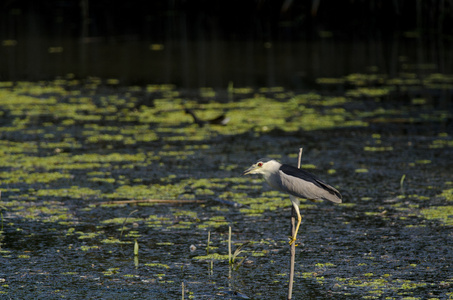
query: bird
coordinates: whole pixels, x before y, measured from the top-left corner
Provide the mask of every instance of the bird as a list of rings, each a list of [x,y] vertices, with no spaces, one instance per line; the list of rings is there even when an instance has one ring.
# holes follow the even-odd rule
[[[264,158],[258,161],[243,172],[243,175],[254,174],[261,174],[268,184],[273,188],[279,191],[289,194],[293,206],[297,215],[298,220],[294,235],[290,237],[289,245],[291,245],[296,242],[297,235],[301,221],[301,217],[299,208],[300,202],[299,198],[304,198],[310,200],[326,200],[338,203],[342,203],[342,197],[339,191],[330,185],[326,183],[312,174],[306,171],[287,164],[282,164],[274,159]]]
[[[226,117],[225,114],[219,115],[218,117],[208,120],[203,120],[199,119],[193,111],[189,109],[185,109],[185,113],[188,114],[190,114],[194,120],[194,124],[195,122],[199,127],[203,127],[205,124],[222,125],[227,125],[227,124],[230,120],[230,118]]]

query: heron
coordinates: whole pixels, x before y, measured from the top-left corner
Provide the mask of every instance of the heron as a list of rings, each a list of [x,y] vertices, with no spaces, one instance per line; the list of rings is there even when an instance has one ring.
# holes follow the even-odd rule
[[[294,235],[290,237],[289,245],[291,245],[296,241],[297,235],[301,221],[301,217],[299,208],[300,202],[299,198],[302,198],[310,200],[328,200],[337,203],[342,203],[342,197],[339,191],[330,185],[321,180],[314,175],[306,171],[287,164],[282,164],[274,159],[264,158],[259,160],[254,164],[244,171],[243,175],[254,174],[261,174],[268,184],[273,188],[279,191],[289,194],[290,198],[298,219]]]

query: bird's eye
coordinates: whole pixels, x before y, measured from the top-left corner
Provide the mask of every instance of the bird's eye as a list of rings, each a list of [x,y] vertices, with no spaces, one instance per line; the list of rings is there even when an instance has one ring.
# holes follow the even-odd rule
[[[260,167],[264,164],[261,162],[260,161],[257,165],[259,166],[257,167]]]

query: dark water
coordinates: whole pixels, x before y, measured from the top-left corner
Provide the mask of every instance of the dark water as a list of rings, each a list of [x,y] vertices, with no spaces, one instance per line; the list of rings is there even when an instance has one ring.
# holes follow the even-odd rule
[[[248,86],[282,86],[292,88],[313,88],[314,81],[320,77],[338,77],[354,73],[371,72],[396,77],[402,73],[415,73],[419,75],[434,73],[452,74],[453,62],[451,39],[437,35],[416,38],[396,32],[393,37],[350,40],[344,40],[328,37],[302,41],[268,40],[234,41],[210,39],[192,40],[171,39],[157,42],[127,36],[108,39],[104,38],[37,38],[29,35],[20,40],[7,40],[1,50],[1,80],[51,80],[58,76],[72,74],[77,78],[85,78],[89,76],[119,79],[121,84],[174,84],[182,88],[214,87],[223,89],[232,84],[237,87]]]
[[[108,3],[101,1],[73,0],[49,1],[38,4],[34,1],[5,1],[0,12],[0,80],[51,80],[71,73],[76,78],[83,79],[91,76],[119,79],[121,84],[175,84],[180,88],[198,88],[204,86],[224,89],[231,84],[237,87],[283,86],[287,88],[313,88],[313,82],[320,77],[338,77],[355,73],[372,72],[395,77],[407,72],[422,75],[436,73],[453,74],[452,37],[452,16],[449,2],[433,0],[410,3],[402,1],[382,2],[347,2],[323,3],[316,1],[309,3],[290,1],[229,2],[143,1]]]

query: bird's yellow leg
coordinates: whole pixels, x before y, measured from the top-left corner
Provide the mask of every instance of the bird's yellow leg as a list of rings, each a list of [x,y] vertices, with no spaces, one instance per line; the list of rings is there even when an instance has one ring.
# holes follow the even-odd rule
[[[295,205],[293,205],[295,209],[297,216],[297,223],[294,235],[290,237],[290,239],[289,244],[291,245],[296,242],[297,235],[299,228],[299,227],[301,223],[301,217],[299,209],[299,207]]]

